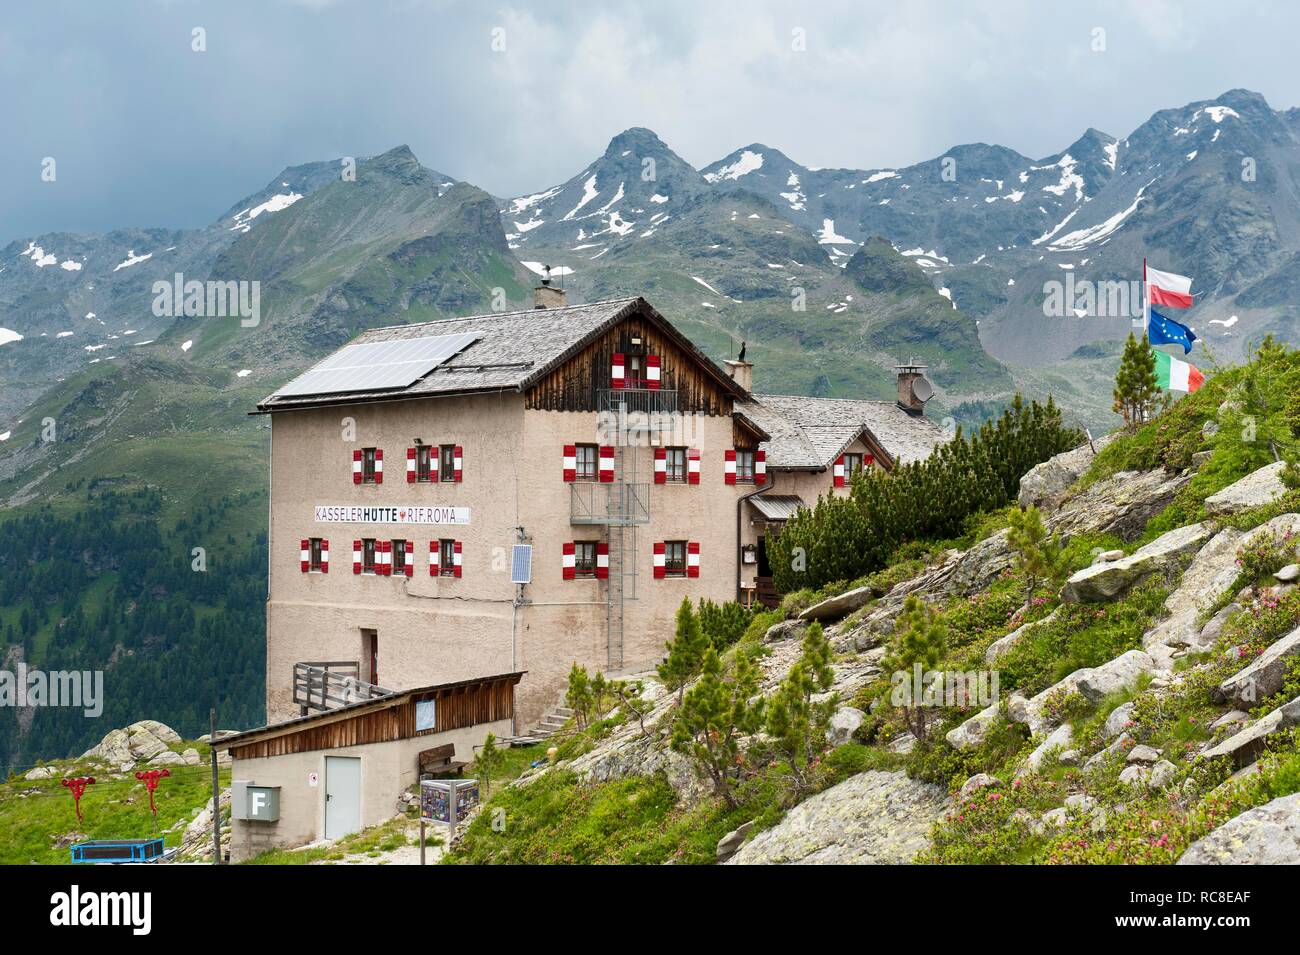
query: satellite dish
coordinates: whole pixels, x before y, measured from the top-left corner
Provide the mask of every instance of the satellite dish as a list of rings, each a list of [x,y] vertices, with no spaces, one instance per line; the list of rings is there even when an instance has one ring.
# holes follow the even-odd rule
[[[923,377],[918,377],[912,381],[912,390],[913,394],[919,401],[924,402],[932,398],[934,393],[932,385]]]

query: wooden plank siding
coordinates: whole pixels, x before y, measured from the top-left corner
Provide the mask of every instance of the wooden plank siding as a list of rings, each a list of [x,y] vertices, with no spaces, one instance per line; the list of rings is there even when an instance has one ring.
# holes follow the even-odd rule
[[[643,315],[632,315],[607,331],[582,350],[538,381],[526,394],[526,407],[531,410],[586,412],[600,411],[599,391],[611,388],[612,355],[658,355],[661,360],[661,388],[677,392],[677,411],[683,414],[723,415],[732,413],[733,397],[701,363],[699,358],[683,349],[651,319]],[[633,345],[632,338],[641,338],[641,345]]]
[[[323,713],[319,721],[296,728],[288,728],[280,734],[229,746],[232,757],[239,759],[259,758],[393,741],[440,733],[450,730],[514,718],[514,688],[518,677],[493,681],[397,695],[389,705],[326,721]],[[415,728],[416,702],[436,700],[435,728],[418,732]]]

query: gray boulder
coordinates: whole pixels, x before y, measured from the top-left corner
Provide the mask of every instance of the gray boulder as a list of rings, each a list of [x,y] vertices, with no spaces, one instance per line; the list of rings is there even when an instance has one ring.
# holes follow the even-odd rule
[[[1227,739],[1205,751],[1200,755],[1207,760],[1229,756],[1237,767],[1243,767],[1255,761],[1263,750],[1268,736],[1300,724],[1300,696],[1245,727]]]
[[[1133,719],[1134,703],[1130,701],[1115,708],[1108,716],[1102,727],[1102,737],[1107,740],[1115,739],[1126,730]]]
[[[1141,675],[1157,669],[1156,661],[1147,653],[1135,649],[1127,652],[1098,667],[1080,671],[1075,684],[1078,692],[1091,702],[1096,703],[1117,690],[1133,688]]]
[[[745,823],[737,829],[724,836],[718,843],[716,849],[716,863],[723,863],[732,857],[740,848],[754,827],[754,821]]]
[[[1285,462],[1274,462],[1255,471],[1205,499],[1205,514],[1214,516],[1234,513],[1270,503],[1284,493],[1286,488],[1282,481],[1282,473],[1285,468]]]
[[[1276,641],[1246,667],[1219,685],[1217,692],[1221,699],[1229,700],[1248,708],[1278,692],[1282,687],[1290,659],[1300,654],[1300,627]]]
[[[1161,759],[1152,766],[1147,782],[1148,786],[1153,789],[1165,789],[1174,781],[1178,771],[1176,765],[1168,760]]]
[[[838,746],[850,742],[854,734],[862,724],[866,716],[862,710],[849,706],[840,706],[832,716],[829,722],[828,734],[831,745]]]
[[[1002,786],[1002,781],[996,777],[986,773],[978,773],[968,778],[961,787],[958,795],[960,799],[967,799],[976,792],[984,788]]]
[[[1073,739],[1073,728],[1069,722],[1062,724],[1050,733],[1026,759],[1022,769],[1022,773],[1036,773],[1042,766],[1047,757],[1054,752],[1059,753],[1068,749]]]
[[[1056,455],[1032,468],[1020,480],[1018,502],[1021,508],[1035,506],[1045,511],[1055,510],[1060,504],[1069,488],[1087,471],[1096,453],[1112,439],[1113,434]]]
[[[1130,764],[1136,763],[1153,764],[1159,761],[1161,755],[1160,751],[1150,746],[1144,744],[1140,744],[1135,746],[1131,749],[1126,757],[1126,762]]]
[[[855,776],[798,804],[775,826],[757,834],[727,861],[728,865],[763,864],[906,864],[929,846],[930,827],[948,808],[947,793],[940,787],[909,779],[904,773],[869,771]]]
[[[962,723],[948,732],[945,736],[946,741],[955,748],[961,750],[974,747],[982,743],[988,731],[996,721],[999,710],[999,704],[993,704],[972,716]]]
[[[799,616],[803,621],[829,621],[838,620],[863,607],[877,596],[870,587],[865,586],[856,588],[821,601],[802,611]]]
[[[764,634],[763,641],[767,643],[780,642],[791,639],[801,639],[808,625],[800,619],[783,620],[769,628]]]
[[[1190,846],[1178,861],[1178,865],[1300,864],[1300,793],[1294,793],[1249,810],[1233,818]]]
[[[1127,590],[1148,576],[1169,569],[1185,555],[1199,549],[1213,534],[1212,527],[1203,522],[1170,531],[1124,558],[1116,561],[1094,564],[1075,573],[1066,583],[1061,592],[1062,601],[1081,603],[1108,601]]]
[[[181,739],[180,735],[167,725],[155,720],[141,720],[129,725],[126,730],[129,735],[139,732],[146,732],[167,744],[180,743]]]
[[[1274,578],[1281,583],[1296,583],[1300,578],[1300,564],[1291,563],[1278,570],[1274,575]]]
[[[97,745],[83,754],[82,759],[95,759],[115,766],[133,762],[134,758],[129,747],[129,738],[127,732],[122,729],[113,729]]]
[[[991,644],[986,651],[984,656],[985,662],[991,665],[995,664],[1028,635],[1035,630],[1053,623],[1060,611],[1059,607],[1045,618],[1023,624],[1015,630]]]

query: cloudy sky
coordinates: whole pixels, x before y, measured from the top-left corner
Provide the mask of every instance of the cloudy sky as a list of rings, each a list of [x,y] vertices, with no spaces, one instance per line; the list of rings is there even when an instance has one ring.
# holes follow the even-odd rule
[[[765,142],[806,165],[866,168],[901,165],[940,155],[953,144],[976,141],[997,142],[1036,158],[1061,150],[1089,126],[1122,136],[1156,111],[1242,87],[1260,91],[1276,109],[1300,105],[1293,38],[1300,32],[1300,6],[1289,2],[1179,3],[1163,0],[1061,4],[1031,0],[781,3],[752,0],[494,4],[424,0],[118,0],[112,3],[50,1],[7,6],[0,36],[0,243],[56,230],[92,231],[124,226],[192,227],[209,222],[288,165],[316,159],[370,155],[407,142],[426,165],[504,197],[539,190],[576,174],[622,128],[648,125],[689,162],[701,167],[742,145]],[[44,158],[55,158],[56,181],[41,181]],[[199,27],[206,50],[194,50]]]

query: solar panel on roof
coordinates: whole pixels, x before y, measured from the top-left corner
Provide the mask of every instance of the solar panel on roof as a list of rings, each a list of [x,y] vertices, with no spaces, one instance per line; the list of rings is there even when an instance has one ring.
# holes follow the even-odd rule
[[[449,335],[352,344],[326,359],[276,392],[276,397],[297,396],[402,388],[410,385],[476,341],[479,336],[473,333],[458,333]]]

